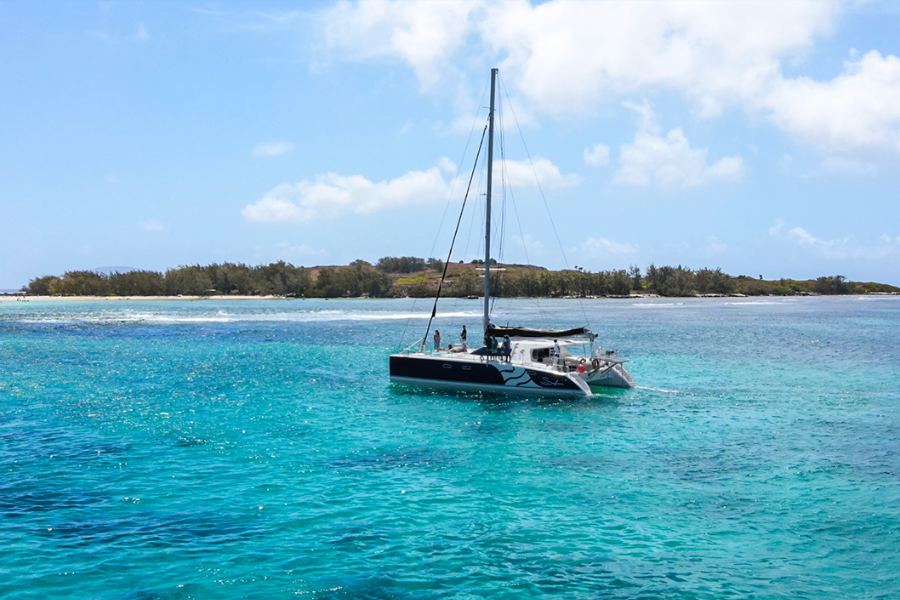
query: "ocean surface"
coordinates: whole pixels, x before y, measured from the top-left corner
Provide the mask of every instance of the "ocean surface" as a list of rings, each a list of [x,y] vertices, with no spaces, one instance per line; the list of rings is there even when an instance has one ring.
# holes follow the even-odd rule
[[[388,354],[423,336],[431,303],[400,300],[136,301],[61,301],[0,304],[0,597],[138,599],[223,598],[608,598],[655,599],[788,598],[900,598],[900,297],[508,301],[498,306],[497,323],[563,326],[590,324],[604,347],[620,349],[638,386],[577,400],[521,399],[413,391],[388,384]],[[481,339],[479,301],[442,302],[437,324],[447,344],[465,323],[471,340]]]

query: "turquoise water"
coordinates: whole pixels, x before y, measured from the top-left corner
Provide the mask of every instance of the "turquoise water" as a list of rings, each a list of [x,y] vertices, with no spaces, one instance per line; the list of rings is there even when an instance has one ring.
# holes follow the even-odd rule
[[[410,391],[387,384],[387,354],[424,333],[424,319],[406,317],[413,305],[405,300],[0,303],[0,597],[21,598],[486,598],[899,598],[900,586],[900,297],[598,300],[582,303],[604,346],[620,348],[639,387],[580,400],[486,398]],[[584,320],[578,301],[509,302],[504,306],[532,325],[581,325]],[[445,338],[467,323],[471,339],[480,339],[479,302],[449,301],[439,325]]]

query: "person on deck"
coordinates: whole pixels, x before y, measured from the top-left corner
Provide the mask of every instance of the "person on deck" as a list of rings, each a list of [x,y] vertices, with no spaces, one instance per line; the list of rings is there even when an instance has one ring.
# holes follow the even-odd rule
[[[554,343],[552,353],[554,365],[559,365],[560,351],[560,347],[558,343],[558,340],[554,339]]]
[[[434,348],[435,352],[440,350],[440,346],[441,338],[439,330],[435,330],[433,337],[434,343]]]
[[[465,345],[467,341],[467,332],[466,327],[467,326],[463,325],[462,330],[460,334],[460,338],[461,342]]]
[[[511,344],[509,336],[505,335],[503,340],[502,351],[503,356],[507,363],[509,362],[511,353]]]

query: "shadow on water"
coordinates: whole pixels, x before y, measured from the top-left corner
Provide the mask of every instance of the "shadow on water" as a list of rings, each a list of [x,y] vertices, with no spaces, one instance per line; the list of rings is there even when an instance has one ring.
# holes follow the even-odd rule
[[[124,455],[129,449],[129,445],[92,439],[87,436],[78,438],[77,432],[68,429],[58,428],[32,429],[21,423],[15,429],[9,428],[0,431],[0,441],[5,446],[5,451],[13,455],[21,455],[30,459],[44,455],[56,458],[77,461]]]
[[[524,408],[536,408],[555,407],[581,410],[588,408],[617,406],[618,402],[628,397],[633,392],[627,389],[613,388],[593,388],[593,396],[564,398],[554,397],[530,397],[496,393],[443,390],[431,390],[395,383],[388,385],[388,392],[391,397],[400,398],[438,400],[444,399],[481,406],[486,410],[496,411],[517,410]]]
[[[144,513],[118,518],[95,518],[67,521],[53,525],[43,532],[45,537],[65,547],[88,547],[114,545],[118,546],[164,548],[178,547],[185,551],[207,549],[242,541],[257,535],[256,526],[249,524],[245,515],[202,512],[198,513],[180,512],[165,513]]]
[[[377,574],[357,577],[334,587],[318,590],[312,593],[313,598],[325,600],[378,600],[397,599],[422,600],[441,597],[443,595],[435,591],[425,580],[417,585],[399,582],[383,574]],[[421,589],[410,589],[415,586]]]
[[[39,488],[31,485],[1,484],[0,489],[0,514],[8,518],[24,517],[36,513],[45,513],[65,510],[87,508],[109,500],[107,495],[91,490],[81,490],[46,488]]]
[[[165,590],[139,589],[129,591],[117,597],[121,600],[178,600],[185,599],[204,597],[209,592],[203,586],[196,584],[185,584]]]

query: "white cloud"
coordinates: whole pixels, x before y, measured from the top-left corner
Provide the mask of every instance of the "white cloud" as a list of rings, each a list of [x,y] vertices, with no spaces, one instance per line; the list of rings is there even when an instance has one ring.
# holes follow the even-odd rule
[[[164,229],[163,224],[157,219],[150,219],[152,220],[141,222],[138,224],[140,228],[149,231],[160,231]]]
[[[707,164],[707,149],[691,148],[682,130],[678,128],[669,131],[665,137],[658,135],[652,112],[646,102],[643,105],[625,105],[640,113],[641,121],[632,143],[622,145],[620,149],[621,165],[614,178],[614,182],[625,185],[640,186],[656,185],[662,187],[693,187],[716,181],[739,181],[743,174],[743,159],[737,156],[723,158],[711,165]]]
[[[543,188],[557,188],[574,186],[581,182],[581,178],[576,174],[562,175],[558,167],[549,160],[545,158],[538,157],[531,162],[527,160],[520,161],[506,160],[496,166],[494,175],[495,181],[499,182],[501,175],[498,169],[503,168],[506,175],[506,181],[510,186],[522,188],[536,186],[538,181]]]
[[[138,26],[137,32],[135,35],[135,40],[141,42],[146,42],[149,38],[148,34],[143,23],[139,23]]]
[[[346,176],[330,173],[318,176],[313,182],[305,180],[295,184],[283,184],[274,188],[256,202],[245,207],[241,214],[249,221],[265,223],[284,222],[305,223],[342,216],[348,213],[369,214],[402,207],[423,206],[447,199],[450,189],[448,182],[444,179],[443,172],[452,172],[456,166],[448,159],[442,159],[439,165],[426,171],[413,171],[389,181],[373,182],[360,175]]]
[[[288,142],[270,142],[266,143],[259,143],[252,151],[253,156],[260,157],[270,157],[283,155],[293,150],[295,144]]]
[[[797,227],[790,230],[789,234],[793,236],[800,244],[810,245],[821,244],[823,243],[808,233],[804,229]],[[832,241],[823,244],[829,246],[833,245],[836,243]]]
[[[716,114],[722,103],[759,95],[759,90],[780,75],[779,59],[810,47],[815,37],[829,33],[841,7],[836,2],[576,2],[553,0],[534,6],[526,0],[511,0],[504,2],[415,3],[403,2],[342,2],[324,14],[325,39],[331,47],[344,49],[357,58],[391,57],[406,61],[413,69],[424,87],[431,87],[447,74],[443,68],[457,52],[469,49],[478,41],[503,59],[501,66],[504,77],[546,113],[589,111],[597,102],[650,87],[665,87],[686,93],[707,114]]]
[[[571,250],[571,252],[577,255],[579,261],[585,258],[602,258],[614,255],[630,254],[637,251],[637,247],[628,243],[621,243],[604,238],[598,238],[590,237],[578,247]]]
[[[608,164],[610,151],[609,146],[601,143],[597,143],[593,147],[585,149],[583,154],[585,164],[591,166],[598,167],[603,166]]]
[[[851,259],[860,260],[877,260],[889,258],[900,257],[900,236],[894,237],[884,234],[875,241],[867,243],[860,243],[852,237],[830,240],[818,238],[801,227],[795,227],[785,232],[783,238],[795,244],[801,248],[831,260]],[[780,236],[787,225],[783,220],[778,219],[775,226],[769,229],[770,235]]]
[[[556,0],[535,6],[523,1],[489,5],[481,34],[487,44],[508,57],[501,64],[509,79],[543,110],[550,113],[590,111],[597,102],[649,88],[666,87],[683,93],[695,101],[699,112],[705,116],[716,116],[723,104],[754,98],[774,79],[780,77],[779,58],[809,47],[816,36],[828,33],[840,7],[836,3],[818,2],[765,3],[759,2],[571,2]]]
[[[900,152],[900,58],[893,56],[882,57],[877,51],[871,51],[856,62],[846,62],[842,74],[830,81],[818,82],[805,77],[777,81],[762,102],[772,121],[783,129],[825,151],[845,152],[855,149],[881,149]]]
[[[787,2],[577,2],[554,0],[534,5],[525,0],[510,0],[503,2],[341,2],[322,14],[326,45],[359,60],[389,58],[410,65],[424,90],[457,90],[467,71],[486,68],[482,57],[497,59],[514,98],[519,97],[531,110],[553,115],[592,114],[599,104],[660,89],[681,94],[692,103],[696,114],[703,118],[716,118],[726,106],[738,106],[752,115],[761,115],[783,130],[826,153],[885,150],[900,154],[900,58],[873,51],[861,56],[852,50],[841,74],[818,81],[805,77],[785,77],[780,64],[788,61],[800,65],[817,38],[830,35],[843,9],[840,2],[799,1]]]
[[[471,27],[469,19],[474,10],[481,8],[481,2],[402,2],[370,1],[355,3],[341,1],[323,13],[322,26],[326,43],[329,47],[347,52],[355,60],[385,57],[403,60],[411,66],[424,89],[432,88],[447,74],[450,57],[464,44]]]
[[[787,225],[786,221],[778,217],[775,221],[772,227],[769,228],[768,232],[770,236],[774,236],[779,234]]]

